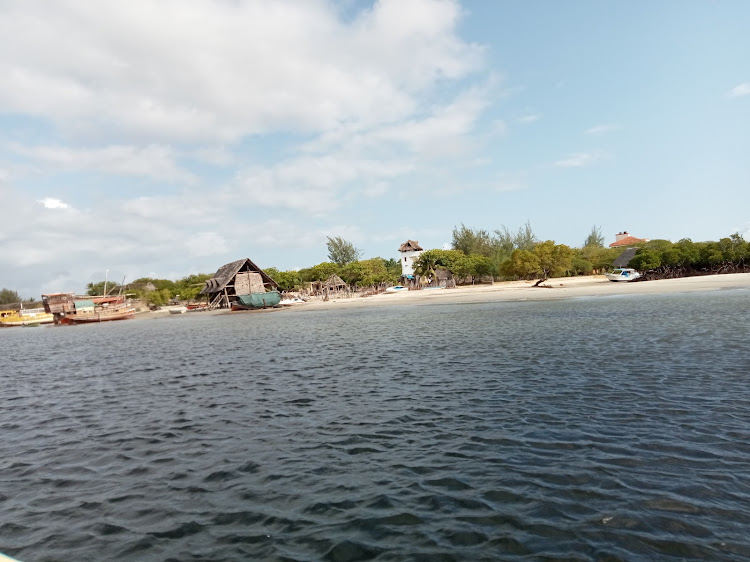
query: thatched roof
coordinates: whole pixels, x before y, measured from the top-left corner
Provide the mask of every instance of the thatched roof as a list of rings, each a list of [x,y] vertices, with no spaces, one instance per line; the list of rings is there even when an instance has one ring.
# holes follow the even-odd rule
[[[323,287],[334,288],[346,287],[347,285],[337,274],[333,274],[324,282]]]
[[[404,243],[400,245],[398,252],[418,251],[423,251],[423,247],[419,246],[418,241],[408,240]]]
[[[627,267],[629,263],[635,255],[637,251],[637,248],[627,248],[615,259],[612,265],[616,268],[622,268]]]
[[[265,273],[248,258],[237,260],[237,261],[226,264],[218,269],[212,278],[206,281],[205,287],[201,290],[200,294],[212,294],[222,291],[227,285],[231,283],[235,276],[242,270],[256,272],[260,274],[264,284],[269,284],[278,289],[277,283]]]

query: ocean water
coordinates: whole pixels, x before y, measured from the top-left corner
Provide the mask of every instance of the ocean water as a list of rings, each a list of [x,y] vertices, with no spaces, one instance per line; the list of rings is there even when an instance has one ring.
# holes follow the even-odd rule
[[[437,304],[323,311],[300,310],[215,316],[197,314],[99,325],[0,330],[0,551],[28,562],[63,560],[212,560],[750,560],[750,292],[735,290],[696,294],[460,305]]]

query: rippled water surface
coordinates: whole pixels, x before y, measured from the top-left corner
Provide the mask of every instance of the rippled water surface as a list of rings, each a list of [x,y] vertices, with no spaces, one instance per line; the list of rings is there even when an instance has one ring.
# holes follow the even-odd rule
[[[0,386],[0,550],[27,562],[51,560],[488,560],[566,558],[598,560],[671,559],[750,560],[750,292],[728,291],[714,293],[465,305],[429,305],[323,311],[300,310],[213,316],[199,314],[89,326],[0,330],[3,370]]]

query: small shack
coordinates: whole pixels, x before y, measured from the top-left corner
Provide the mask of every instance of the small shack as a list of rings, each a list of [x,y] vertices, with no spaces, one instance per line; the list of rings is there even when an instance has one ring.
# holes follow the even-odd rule
[[[249,259],[245,258],[225,265],[219,268],[212,278],[206,281],[205,287],[201,290],[200,294],[207,295],[209,303],[209,308],[229,308],[239,303],[239,296],[278,290],[278,284]]]

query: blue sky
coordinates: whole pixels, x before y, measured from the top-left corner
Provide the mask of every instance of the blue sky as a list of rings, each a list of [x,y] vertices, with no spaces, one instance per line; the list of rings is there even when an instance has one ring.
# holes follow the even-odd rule
[[[401,0],[361,1],[139,0],[117,3],[64,0],[56,2],[0,0],[0,249],[0,285],[29,297],[52,291],[83,291],[86,282],[147,276],[176,279],[195,272],[213,272],[224,263],[248,256],[262,267],[295,269],[326,261],[326,236],[344,236],[370,257],[396,257],[400,243],[413,238],[426,248],[444,247],[455,226],[515,230],[529,220],[538,237],[579,247],[593,225],[600,226],[609,243],[621,229],[646,238],[713,240],[738,232],[750,237],[750,1],[521,2]]]

